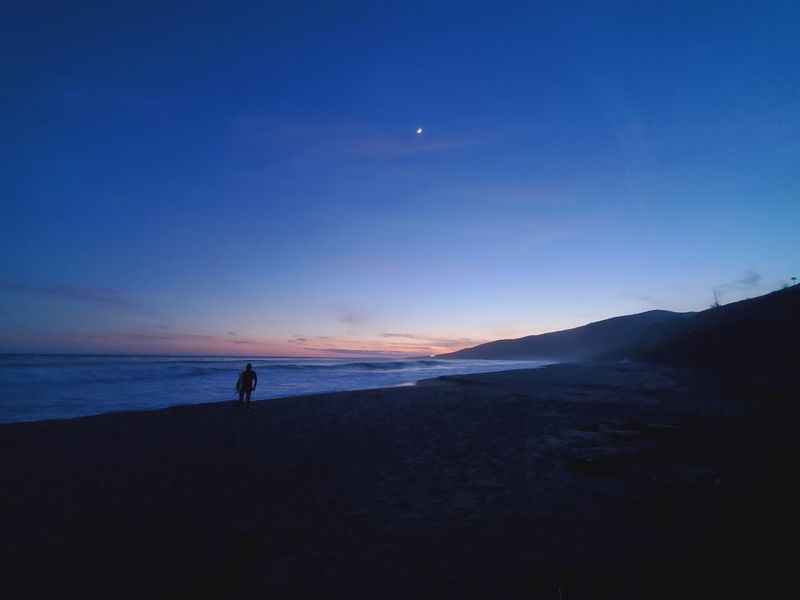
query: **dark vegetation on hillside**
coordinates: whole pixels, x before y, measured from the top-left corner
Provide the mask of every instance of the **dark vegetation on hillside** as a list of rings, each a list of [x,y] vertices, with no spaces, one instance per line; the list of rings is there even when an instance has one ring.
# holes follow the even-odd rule
[[[640,344],[628,350],[629,357],[653,362],[681,366],[741,368],[763,371],[784,371],[797,361],[797,346],[800,341],[800,286],[796,285],[766,295],[713,308],[694,314],[689,318],[671,322],[652,332],[651,337],[642,340]]]

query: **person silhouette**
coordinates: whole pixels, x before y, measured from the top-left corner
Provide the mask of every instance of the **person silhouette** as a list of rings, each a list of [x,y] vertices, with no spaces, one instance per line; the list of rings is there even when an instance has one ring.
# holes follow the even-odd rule
[[[250,405],[251,401],[251,393],[256,389],[257,383],[257,377],[256,372],[252,369],[252,365],[248,363],[244,371],[240,374],[236,385],[236,389],[239,394],[239,403]]]

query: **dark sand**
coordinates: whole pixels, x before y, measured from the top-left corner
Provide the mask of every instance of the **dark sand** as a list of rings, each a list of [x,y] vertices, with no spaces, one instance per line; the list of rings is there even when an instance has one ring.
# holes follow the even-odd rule
[[[754,513],[764,505],[766,447],[715,379],[675,370],[628,365],[559,365],[542,369],[432,380],[410,387],[301,397],[258,402],[249,410],[225,403],[55,421],[0,426],[0,532],[0,561],[5,589],[24,582],[27,598],[49,593],[169,596],[207,592],[220,596],[284,596],[297,591],[336,597],[416,597],[433,590],[452,596],[572,598],[718,597],[751,581],[753,556],[764,551],[748,537],[764,535]]]

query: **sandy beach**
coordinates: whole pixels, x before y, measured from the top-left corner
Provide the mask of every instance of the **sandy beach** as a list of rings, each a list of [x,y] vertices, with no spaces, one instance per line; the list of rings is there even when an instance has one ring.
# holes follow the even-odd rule
[[[743,515],[762,476],[759,457],[769,450],[752,443],[757,425],[744,419],[715,379],[687,371],[625,364],[599,365],[564,364],[533,370],[453,377],[420,382],[417,386],[298,397],[258,402],[249,410],[228,402],[162,410],[0,426],[2,505],[0,559],[7,585],[23,584],[30,596],[53,592],[167,595],[206,592],[233,597],[304,592],[365,597],[409,596],[436,590],[454,596],[573,598],[670,596],[710,597],[743,584],[746,574],[735,569],[748,561],[755,546],[741,544],[744,535],[760,535]]]

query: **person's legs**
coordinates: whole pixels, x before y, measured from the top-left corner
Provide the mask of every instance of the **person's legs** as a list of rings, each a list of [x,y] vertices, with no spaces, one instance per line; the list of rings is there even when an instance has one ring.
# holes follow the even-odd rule
[[[239,391],[239,402],[240,404],[244,404],[245,396],[245,392],[243,389]],[[247,394],[249,400],[249,391]]]
[[[251,395],[252,391],[251,390],[247,390],[245,394],[245,395],[246,402],[249,406],[251,402]]]

